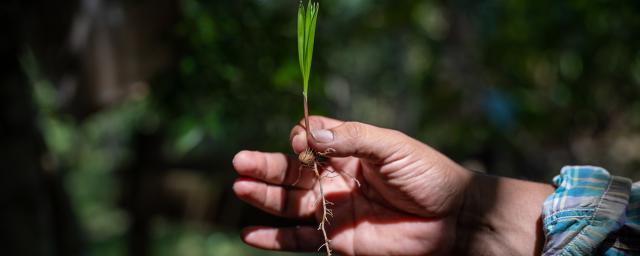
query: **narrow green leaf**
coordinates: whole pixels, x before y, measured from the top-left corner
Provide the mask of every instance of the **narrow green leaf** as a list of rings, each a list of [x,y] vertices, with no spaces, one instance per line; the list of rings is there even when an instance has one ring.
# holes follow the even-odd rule
[[[304,48],[303,59],[304,63],[303,64],[304,68],[303,85],[303,93],[306,98],[307,96],[308,88],[308,84],[310,73],[306,71],[308,71],[307,64],[308,63],[307,56],[308,58],[307,52],[307,48],[310,30],[309,31],[311,19],[311,11],[312,9],[311,0],[309,0],[309,1],[306,8],[305,19],[305,34],[304,43],[303,50]]]
[[[312,5],[312,11],[313,9],[310,25],[309,31],[309,36],[307,44],[307,48],[305,52],[306,54],[305,60],[306,62],[306,68],[305,73],[309,75],[312,64],[312,60],[314,43],[316,26],[317,19],[318,13],[317,11],[318,7],[318,3]]]
[[[298,52],[300,68],[302,75],[303,79],[305,77],[304,60],[304,51],[305,41],[304,43],[305,35],[305,30],[304,26],[305,22],[304,20],[305,14],[305,10],[304,6],[302,2],[301,1],[298,10],[297,33]]]
[[[305,8],[301,1],[298,10],[298,22],[297,26],[298,52],[301,72],[303,79],[303,94],[306,99],[307,96],[308,88],[313,51],[315,33],[319,4],[317,3],[313,3],[309,0],[308,4]]]
[[[307,56],[306,51],[309,37],[310,29],[310,24],[312,19],[311,14],[312,7],[311,0],[309,0],[309,4],[307,5],[305,19],[305,41],[304,39],[305,45],[305,57]]]

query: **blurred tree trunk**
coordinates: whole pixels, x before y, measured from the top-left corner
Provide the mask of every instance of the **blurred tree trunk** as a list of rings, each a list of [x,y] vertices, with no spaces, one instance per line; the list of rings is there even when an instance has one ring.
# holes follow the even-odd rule
[[[31,88],[20,64],[20,56],[26,49],[28,33],[38,33],[32,30],[37,19],[35,7],[41,8],[39,1],[10,1],[0,4],[0,24],[4,24],[3,37],[0,43],[1,68],[0,73],[0,140],[3,144],[0,148],[0,163],[2,167],[0,174],[0,227],[0,240],[3,244],[0,248],[0,255],[79,255],[82,248],[77,226],[66,194],[62,186],[59,173],[47,164],[46,148],[36,122],[37,112],[33,104]]]

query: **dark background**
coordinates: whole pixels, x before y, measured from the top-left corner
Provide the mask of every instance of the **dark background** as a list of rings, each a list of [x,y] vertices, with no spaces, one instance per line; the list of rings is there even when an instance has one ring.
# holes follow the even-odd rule
[[[38,0],[11,0],[0,3],[1,35],[0,134],[0,255],[264,255],[240,243],[238,229],[249,224],[292,224],[263,214],[236,199],[229,188],[236,175],[231,167],[232,156],[241,149],[289,152],[288,131],[302,116],[302,90],[295,34],[297,1],[103,0],[56,1]],[[311,113],[398,129],[436,148],[467,167],[498,175],[548,182],[564,164],[600,164],[615,174],[640,179],[640,42],[640,1],[521,0],[489,1],[408,1],[322,0],[320,10],[309,97]]]

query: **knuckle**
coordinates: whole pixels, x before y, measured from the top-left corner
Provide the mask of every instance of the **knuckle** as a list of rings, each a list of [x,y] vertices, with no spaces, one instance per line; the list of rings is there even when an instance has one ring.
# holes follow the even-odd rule
[[[398,130],[390,129],[385,129],[388,134],[394,138],[403,139],[403,140],[410,137],[403,132]]]
[[[398,151],[404,148],[408,150],[413,150],[416,146],[415,140],[403,132],[401,131],[390,129],[385,129],[385,133],[384,137],[388,139],[387,141],[389,146],[387,147],[393,151]]]
[[[345,134],[348,138],[353,140],[357,140],[361,139],[365,137],[367,132],[366,125],[362,123],[350,121],[351,122],[345,122],[344,125],[345,130],[346,134]]]

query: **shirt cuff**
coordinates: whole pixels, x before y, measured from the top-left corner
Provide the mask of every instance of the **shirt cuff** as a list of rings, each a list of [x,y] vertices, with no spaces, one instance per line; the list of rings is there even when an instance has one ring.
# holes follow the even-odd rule
[[[625,211],[629,202],[631,187],[631,181],[625,177],[612,176],[603,168],[591,166],[568,166],[561,169],[561,174],[555,177],[553,181],[557,188],[554,193],[545,200],[543,208],[543,229],[546,240],[542,255],[592,255],[598,253],[602,244],[608,240],[609,235],[617,231],[625,224],[626,216]]]

